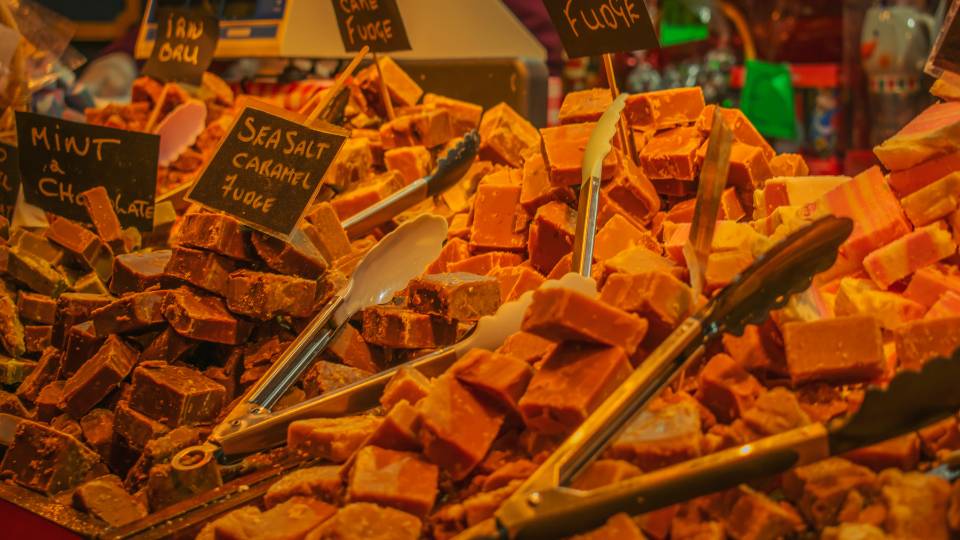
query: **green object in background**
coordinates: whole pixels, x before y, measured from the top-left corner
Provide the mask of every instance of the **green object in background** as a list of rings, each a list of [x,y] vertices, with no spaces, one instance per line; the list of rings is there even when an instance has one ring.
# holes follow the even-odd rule
[[[766,136],[785,139],[795,139],[797,133],[795,100],[791,72],[788,64],[773,63],[756,60],[746,61],[746,72],[740,107],[760,133]]]
[[[709,36],[709,24],[711,17],[711,11],[710,2],[702,0],[664,0],[661,5],[660,38],[661,46],[670,46],[706,40]]]

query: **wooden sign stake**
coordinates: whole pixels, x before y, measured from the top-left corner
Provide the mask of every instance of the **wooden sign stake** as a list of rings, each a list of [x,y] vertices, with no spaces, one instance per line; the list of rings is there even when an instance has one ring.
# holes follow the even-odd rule
[[[164,86],[159,96],[152,112],[144,128],[144,132],[148,133],[152,133],[164,103],[168,95],[172,83],[166,83]]]
[[[637,163],[637,155],[633,139],[630,135],[630,131],[626,123],[625,119],[621,116],[618,123],[618,135],[621,143],[621,147],[624,152],[628,154],[629,159],[636,165]],[[613,56],[610,52],[602,55],[603,62],[609,87],[612,95],[612,99],[616,99],[619,95],[619,91],[617,86],[613,64]]]
[[[347,67],[337,78],[333,86],[331,86],[305,121],[306,126],[312,124],[327,107],[344,85],[346,81],[354,72],[363,58],[369,51],[369,47],[364,46],[355,56]]]
[[[373,53],[374,62],[377,71],[380,89],[383,102],[389,120],[393,121],[396,117],[391,98],[379,63],[379,59],[377,53]]]

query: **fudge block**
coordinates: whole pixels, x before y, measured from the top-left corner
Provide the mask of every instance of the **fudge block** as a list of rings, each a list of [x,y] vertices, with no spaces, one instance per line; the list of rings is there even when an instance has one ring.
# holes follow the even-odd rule
[[[63,389],[66,381],[60,380],[56,380],[43,387],[38,394],[35,403],[36,408],[34,417],[36,420],[49,423],[54,418],[60,415],[59,404],[62,399]]]
[[[789,176],[805,176],[809,174],[809,168],[803,157],[798,154],[782,154],[770,158],[770,167],[774,177]]]
[[[447,271],[454,273],[470,273],[480,275],[489,275],[496,270],[502,268],[515,266],[520,264],[524,261],[521,256],[515,253],[496,251],[481,254],[466,258],[460,261],[448,264]]]
[[[596,234],[595,245],[593,256],[595,260],[603,260],[611,258],[623,251],[641,244],[652,251],[658,251],[660,246],[655,237],[648,232],[635,226],[626,218],[621,215],[613,215],[599,230]]]
[[[470,254],[468,242],[460,238],[452,238],[446,242],[436,260],[426,269],[426,273],[431,274],[447,272],[450,264],[461,261],[470,257]]]
[[[73,505],[80,510],[88,513],[102,520],[112,527],[119,527],[147,516],[147,509],[125,490],[119,477],[111,475],[98,478],[85,483],[78,487],[74,492],[72,498]]]
[[[7,357],[0,357],[0,384],[13,386],[22,384],[26,379],[38,366],[38,362]],[[46,352],[46,348],[40,352]],[[56,366],[57,362],[51,365]]]
[[[478,187],[474,204],[470,240],[471,249],[521,250],[526,246],[527,238],[524,230],[526,225],[526,213],[519,205],[521,186],[512,184],[490,183],[481,183]]]
[[[897,468],[903,470],[912,470],[916,468],[920,460],[921,445],[919,436],[914,432],[909,434],[855,450],[844,454],[845,458],[857,464],[862,465],[878,472],[886,469]]]
[[[53,328],[52,325],[28,325],[23,327],[24,350],[26,355],[36,355],[42,353],[45,349],[51,345]]]
[[[789,504],[779,504],[763,494],[741,486],[739,495],[729,514],[723,517],[723,522],[731,537],[744,539],[781,538],[805,530],[806,526],[798,513]]]
[[[874,153],[886,169],[896,171],[911,168],[925,161],[955,152],[960,148],[956,141],[957,134],[960,129],[960,103],[954,102],[934,103],[916,116],[896,134],[874,148]]]
[[[17,483],[45,494],[50,495],[73,488],[80,484],[99,462],[99,456],[75,438],[39,423],[23,419],[17,428],[13,443],[7,450],[0,465],[0,470],[10,474]]]
[[[545,434],[567,434],[575,430],[631,373],[631,364],[621,348],[578,343],[563,343],[546,357],[532,379],[519,403],[519,407],[525,423],[528,427]]]
[[[409,349],[433,348],[449,345],[457,340],[457,322],[433,316],[411,311],[395,306],[384,305],[368,308],[362,311],[363,325],[362,337],[369,343],[386,347]]]
[[[75,292],[106,295],[111,294],[105,282],[94,272],[91,272],[77,279],[70,289]]]
[[[343,329],[330,343],[324,353],[343,364],[354,368],[370,372],[380,371],[379,361],[370,346],[363,339],[359,331],[350,325],[344,325]]]
[[[57,265],[63,262],[65,253],[64,249],[52,243],[41,234],[32,232],[25,229],[16,229],[10,232],[8,242],[11,248],[16,248],[20,252],[43,260],[52,265]]]
[[[0,282],[0,344],[11,356],[20,356],[25,353],[24,331],[23,326],[17,314],[17,307],[14,301],[13,293],[9,291],[4,283]]]
[[[554,342],[528,332],[517,332],[508,337],[501,346],[496,349],[496,353],[507,355],[533,365],[538,363],[552,352],[558,346]]]
[[[631,126],[656,131],[683,125],[691,124],[697,121],[705,106],[704,96],[701,87],[692,87],[665,90],[631,95],[627,100],[623,114]]]
[[[943,259],[957,252],[957,247],[949,231],[936,223],[918,229],[874,251],[863,259],[863,266],[870,277],[883,289],[889,288],[893,283],[910,275],[918,269]]]
[[[327,263],[331,264],[339,258],[352,253],[352,248],[348,237],[331,204],[326,201],[312,207],[307,217],[314,227],[308,227],[304,229],[313,245]]]
[[[501,103],[484,112],[479,129],[481,143],[479,155],[480,159],[503,164],[512,167],[518,167],[522,166],[525,154],[540,144],[540,137],[537,129],[518,113],[505,103]]]
[[[636,274],[626,274],[616,273],[609,276],[606,280],[601,291],[600,300],[607,304],[638,315],[646,319],[649,325],[647,342],[651,339],[659,343],[677,326],[686,318],[693,313],[698,303],[691,288],[668,272],[653,271]]]
[[[602,262],[601,267],[604,277],[608,277],[613,273],[636,274],[651,271],[662,271],[686,279],[686,269],[678,267],[675,262],[662,256],[658,253],[650,251],[646,246],[637,246],[621,252],[615,256]],[[552,279],[559,276],[552,271],[548,278]]]
[[[26,320],[48,325],[52,325],[55,321],[57,303],[55,299],[45,295],[23,291],[18,293],[17,304],[17,312],[20,318]]]
[[[768,180],[754,192],[754,198],[755,210],[757,217],[767,217],[772,215],[777,208],[784,207],[806,206],[815,202],[835,188],[851,181],[849,176],[791,176],[789,177],[775,177]]]
[[[210,251],[238,260],[250,260],[252,255],[249,243],[250,233],[234,218],[222,213],[216,213],[199,212],[185,215],[181,222],[177,239],[181,245],[193,248]]]
[[[495,313],[500,304],[500,292],[497,278],[465,273],[445,273],[443,274],[430,274],[412,280],[408,286],[408,307],[420,313],[439,316],[450,320],[475,321],[481,317]]]
[[[533,295],[533,301],[525,314],[522,326],[523,330],[554,341],[576,341],[594,343],[620,347],[629,355],[633,354],[646,334],[647,326],[646,320],[571,290],[559,288],[536,290]]]
[[[315,363],[303,377],[303,386],[308,397],[319,395],[348,385],[371,376],[372,372],[344,365],[320,360]]]
[[[66,382],[64,386],[60,408],[66,411],[76,418],[80,418],[89,411],[123,381],[133,368],[139,353],[116,336],[110,336],[93,356],[82,365]]]
[[[602,191],[608,204],[613,203],[614,210],[637,222],[645,223],[659,211],[661,204],[656,189],[647,177],[643,174],[642,170],[628,166],[603,186]]]
[[[323,256],[310,239],[298,227],[288,243],[276,238],[256,232],[251,233],[252,243],[256,252],[269,268],[279,273],[297,276],[308,279],[319,279],[326,271],[328,266]],[[334,228],[334,236],[339,238],[339,234]]]
[[[609,89],[601,88],[595,88],[570,92],[565,95],[559,111],[559,119],[561,124],[569,124],[589,122],[597,122],[612,102],[612,95]]]
[[[348,460],[351,456],[377,428],[382,420],[372,416],[356,416],[337,418],[320,418],[294,421],[288,426],[287,445],[291,451],[303,453],[312,457],[325,459],[335,463],[342,463]]]
[[[731,251],[739,251],[751,253],[754,245],[764,241],[764,237],[747,224],[725,220],[717,222],[714,236],[711,246],[711,253]],[[664,243],[666,254],[675,261],[684,262],[683,247],[689,240],[691,225],[686,223],[679,223]]]
[[[198,295],[186,289],[179,289],[169,293],[163,307],[163,314],[173,329],[182,336],[187,338],[229,345],[236,345],[244,342],[252,329],[250,324],[234,317],[227,309],[223,301],[216,297]]]
[[[372,170],[374,160],[372,144],[369,138],[363,137],[351,137],[346,139],[324,176],[323,183],[338,192],[346,191],[367,178]],[[380,129],[383,133],[385,125]],[[387,141],[383,137],[385,146]],[[388,147],[394,147],[391,143]]]
[[[743,190],[749,190],[762,187],[765,181],[770,179],[773,175],[766,157],[762,148],[742,143],[734,143],[731,151],[728,184]]]
[[[257,272],[246,270],[240,270],[230,274],[226,292],[226,303],[228,308],[235,313],[262,320],[268,320],[280,315],[288,315],[294,317],[308,317],[314,312],[314,302],[317,292],[317,281],[277,274]]]
[[[524,266],[515,266],[517,267],[501,268],[492,273],[497,280],[499,285],[499,293],[501,302],[504,303],[517,299],[523,294],[528,291],[536,289],[546,280],[541,274],[531,268]]]
[[[267,508],[271,508],[294,497],[308,497],[322,500],[329,503],[335,503],[339,497],[342,486],[341,468],[337,466],[318,466],[297,469],[283,476],[275,483],[271,485],[264,496],[264,503]]]
[[[811,420],[801,405],[795,393],[782,387],[777,387],[758,396],[752,408],[745,411],[742,416],[745,426],[758,434],[766,436],[777,434],[809,424]]]
[[[877,477],[873,472],[866,468],[839,457],[832,457],[819,462],[794,468],[783,476],[783,489],[788,498],[796,503],[799,510],[807,520],[819,528],[836,523],[844,502],[851,492],[864,493],[876,492]]]
[[[580,185],[582,181],[582,165],[584,153],[588,142],[597,125],[594,121],[593,123],[570,124],[540,129],[540,134],[542,138],[544,161],[549,174],[550,183],[559,186],[567,186]],[[612,178],[618,166],[619,159],[617,152],[612,151],[604,157],[601,173],[601,179],[606,180]]]
[[[565,203],[572,203],[575,199],[575,195],[572,189],[566,185],[556,185],[552,183],[542,153],[535,153],[526,160],[523,167],[520,198],[519,202],[529,214],[534,214],[538,208],[551,201],[557,201]]]
[[[953,291],[947,291],[942,296],[927,312],[923,318],[928,320],[960,316],[960,294]],[[29,339],[28,341],[28,351],[29,349]],[[25,327],[25,333],[28,327]]]
[[[165,322],[163,315],[162,307],[169,291],[155,290],[139,293],[134,293],[99,308],[91,312],[91,320],[98,335],[105,336],[112,334],[121,334],[142,331]]]
[[[401,366],[388,382],[379,401],[384,409],[388,411],[401,401],[405,401],[412,405],[416,405],[420,400],[429,394],[431,386],[429,379],[417,370],[412,368]]]
[[[602,459],[597,459],[587,466],[571,483],[572,488],[586,491],[610,485],[643,474],[640,469],[628,462],[620,460]]]
[[[14,280],[22,284],[32,291],[45,295],[55,297],[68,289],[68,284],[64,275],[55,269],[47,261],[23,251],[16,247],[6,249],[6,273]]]
[[[448,110],[440,108],[426,109],[405,117],[398,118],[394,122],[406,119],[409,123],[414,139],[414,144],[418,144],[428,148],[435,148],[451,141],[459,134],[454,130],[453,118]],[[381,135],[385,127],[393,122],[389,122],[381,127]],[[385,147],[388,146],[386,138],[382,137]]]
[[[529,228],[529,238],[528,242],[529,258],[531,265],[540,272],[544,274],[548,273],[564,255],[571,252],[576,230],[576,211],[561,202],[551,202],[539,208],[534,216]]]
[[[757,131],[755,127],[741,110],[707,105],[703,110],[696,122],[696,127],[708,137],[712,129],[715,113],[719,110],[725,123],[733,132],[735,141],[749,145],[761,148],[764,156],[768,160],[775,160],[775,151],[762,135]],[[806,165],[803,161],[802,157],[796,154],[784,154],[785,159],[781,160],[782,168],[795,168],[806,170]],[[774,176],[785,176],[806,175],[806,171],[793,174],[778,174]]]
[[[960,152],[953,152],[943,156],[932,159],[906,169],[897,171],[891,171],[888,178],[889,185],[902,197],[906,197],[960,169]]]
[[[915,272],[903,294],[904,297],[928,307],[932,307],[944,294],[950,291],[960,294],[960,275],[953,266],[937,265],[931,265],[919,269]]]
[[[101,346],[107,337],[97,333],[92,321],[86,321],[69,327],[65,332],[62,362],[61,375],[68,377],[76,372]]]
[[[155,285],[159,285],[164,277],[164,271],[172,255],[172,250],[159,250],[150,252],[141,252],[119,255],[114,259],[112,277],[110,284],[110,292],[119,295],[132,292],[139,292]]]
[[[527,362],[513,357],[475,348],[455,363],[449,370],[459,382],[482,393],[507,411],[517,410],[517,403],[523,395],[533,375],[533,370]]]
[[[795,384],[818,381],[832,382],[869,381],[883,375],[886,364],[879,321],[871,316],[851,316],[807,322],[791,322],[783,326],[783,334],[787,365],[791,380]],[[832,344],[825,348],[826,343]]]
[[[929,224],[946,217],[957,210],[960,205],[960,173],[952,173],[901,199],[901,203],[906,214],[915,227],[919,227]]]
[[[55,217],[50,223],[45,235],[47,239],[63,248],[80,261],[92,269],[101,271],[105,260],[105,278],[109,278],[112,264],[112,253],[107,245],[96,235],[78,223],[62,217]]]
[[[116,299],[110,296],[81,293],[63,293],[58,299],[57,316],[55,320],[52,341],[54,347],[61,347],[64,343],[66,331],[74,325],[89,320],[95,310],[111,303]]]
[[[244,540],[259,538],[275,538],[279,540],[292,540],[306,538],[307,534],[329,520],[337,512],[336,507],[312,498],[295,497],[264,512],[255,506],[247,506],[231,512],[215,520],[210,526],[212,530],[211,538],[219,539]]]
[[[421,520],[415,516],[392,508],[385,508],[369,503],[355,503],[344,506],[335,515],[310,535],[311,540],[338,540],[356,539],[379,540],[418,540],[421,536]]]
[[[424,93],[412,77],[408,74],[389,56],[379,57],[380,70],[373,66],[369,66],[357,76],[366,92],[366,88],[375,88],[374,94],[378,96],[380,91],[379,73],[383,74],[384,81],[394,106],[398,108],[412,106],[419,102]],[[374,99],[370,103],[380,103],[382,99]],[[385,117],[381,110],[377,113]]]
[[[421,419],[420,441],[424,449],[423,453],[430,461],[443,469],[455,480],[462,480],[483,460],[497,435],[503,422],[503,415],[482,401],[450,373],[435,379],[428,395],[417,404]],[[472,426],[468,431],[462,428],[466,425]]]
[[[229,274],[235,270],[235,264],[232,260],[212,252],[199,250],[183,247],[176,247],[173,251],[164,269],[165,276],[177,279],[223,297],[226,293]]]
[[[384,155],[384,160],[388,170],[395,170],[401,174],[406,185],[426,176],[430,173],[433,167],[433,160],[430,151],[424,146],[405,146],[398,148],[394,148],[386,151]]]
[[[916,321],[904,325],[897,329],[894,335],[898,362],[903,369],[910,369],[919,370],[928,361],[938,357],[950,357],[960,345],[960,317],[955,317]]]
[[[699,166],[697,151],[703,142],[703,138],[699,131],[694,128],[675,128],[655,135],[643,149],[640,153],[640,163],[643,173],[652,180],[672,180],[693,181],[696,177]]]
[[[405,185],[402,175],[395,171],[391,171],[378,177],[369,183],[359,186],[355,189],[340,195],[333,199],[331,203],[338,218],[342,221],[383,200]]]
[[[366,446],[358,452],[351,469],[347,491],[347,496],[351,502],[369,502],[395,508],[424,518],[432,509],[437,493],[437,485],[439,473],[437,466],[420,460],[415,454],[384,449],[373,446]]]
[[[132,378],[132,390],[129,400],[130,406],[144,414],[171,427],[187,425],[211,423],[216,419],[225,404],[225,389],[220,385],[210,380],[195,369],[156,362],[143,363],[134,370]]]
[[[758,396],[765,390],[757,380],[726,354],[716,354],[702,369],[698,378],[699,386],[698,399],[717,416],[718,420],[728,423],[740,417],[745,411],[751,407]]]
[[[197,347],[197,342],[183,337],[171,328],[167,327],[157,335],[146,345],[141,353],[140,358],[140,362],[155,361],[160,361],[173,363]]]
[[[367,441],[366,444],[390,450],[416,452],[422,450],[418,435],[420,424],[419,412],[405,400],[401,400],[392,407],[376,430]]]
[[[423,104],[432,106],[447,111],[450,116],[452,125],[455,135],[459,136],[472,129],[478,128],[483,114],[483,107],[477,104],[451,98],[431,93],[426,93],[423,97]]]
[[[739,251],[727,251],[709,254],[705,276],[705,289],[708,293],[715,290],[722,288],[730,284],[734,278],[743,272],[753,263],[754,258],[751,252]]]
[[[646,537],[631,516],[625,513],[621,513],[615,515],[608,519],[604,525],[587,533],[582,534],[571,537],[574,540],[645,540]]]
[[[836,316],[864,315],[871,315],[877,317],[883,329],[892,330],[910,321],[921,319],[927,311],[927,307],[897,293],[879,290],[871,280],[851,278],[842,278],[839,287],[834,304],[834,312]]]
[[[58,378],[61,368],[61,351],[53,347],[48,347],[34,366],[26,373],[26,365],[13,364],[14,359],[3,363],[2,373],[5,384],[13,384],[20,382],[15,394],[20,398],[30,402],[35,401],[41,389]]]
[[[951,536],[945,518],[951,493],[950,485],[945,479],[920,472],[902,472],[896,469],[888,469],[879,475],[880,490],[883,502],[887,508],[887,517],[884,521],[884,526],[891,538],[917,538],[945,540]]]
[[[683,399],[675,403],[658,403],[638,415],[611,444],[605,454],[607,458],[626,461],[645,471],[654,470],[700,456],[702,438],[700,413],[696,401],[689,399]]]
[[[110,447],[112,443],[114,431],[114,420],[115,416],[113,412],[107,409],[98,408],[92,410],[80,419],[80,425],[84,440],[96,451],[98,452],[105,461],[109,455]]]

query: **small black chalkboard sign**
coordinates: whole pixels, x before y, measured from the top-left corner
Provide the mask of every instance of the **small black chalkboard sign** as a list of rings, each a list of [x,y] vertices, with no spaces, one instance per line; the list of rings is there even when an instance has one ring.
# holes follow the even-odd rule
[[[360,51],[364,45],[369,47],[371,52],[389,52],[411,50],[411,45],[396,0],[331,0],[333,6],[342,40],[346,51],[351,52]]]
[[[58,215],[79,221],[90,222],[80,193],[97,186],[104,186],[110,195],[122,226],[133,226],[142,231],[152,231],[160,136],[80,123],[27,112],[16,112],[16,118],[19,154],[19,166],[26,202]]]
[[[20,186],[20,178],[19,163],[17,147],[4,143],[0,143],[0,214],[11,219]]]
[[[643,0],[543,0],[569,57],[597,56],[608,53],[616,53],[659,48],[659,41],[647,8]]]
[[[246,105],[237,118],[186,198],[215,210],[225,212],[254,228],[270,235],[288,239],[322,185],[322,178],[350,133],[334,126],[324,129],[303,126],[295,115],[262,103]]]
[[[213,59],[219,37],[219,20],[211,15],[192,10],[169,8],[160,8],[157,12],[158,25],[155,43],[152,52],[143,69],[144,74],[165,82],[179,82],[199,86],[202,82],[202,75],[209,67]]]

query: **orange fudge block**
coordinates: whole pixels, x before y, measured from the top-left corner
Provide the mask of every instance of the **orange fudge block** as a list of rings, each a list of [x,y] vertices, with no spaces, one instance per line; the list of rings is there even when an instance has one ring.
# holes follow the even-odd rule
[[[752,407],[755,399],[766,390],[757,380],[726,354],[719,354],[711,358],[701,371],[698,378],[699,383],[698,400],[713,412],[720,421],[729,423],[738,418],[747,410]]]
[[[380,70],[371,65],[358,75],[358,79],[362,79],[365,87],[370,82],[370,87],[375,88],[378,94],[380,86],[378,73],[382,73],[389,93],[395,107],[405,107],[414,105],[420,101],[423,91],[416,83],[412,77],[408,74],[389,56],[383,56],[379,58]]]
[[[850,181],[851,177],[841,176],[797,176],[793,177],[778,177],[770,179],[764,183],[763,187],[754,191],[754,199],[757,217],[771,216],[776,208],[787,206],[805,206],[816,201],[835,188]]]
[[[603,193],[609,201],[615,204],[618,213],[622,213],[639,222],[644,223],[653,217],[660,209],[661,203],[655,187],[639,168],[628,166],[603,186]]]
[[[454,130],[457,135],[461,135],[472,129],[476,129],[479,125],[483,114],[483,107],[476,104],[431,93],[426,93],[423,98],[423,104],[433,106],[437,108],[445,110],[450,114]]]
[[[700,416],[700,405],[694,400],[688,397],[672,403],[659,402],[642,411],[632,422],[628,424],[621,435],[612,442],[606,453],[606,457],[623,460],[631,463],[645,471],[650,471],[697,457],[701,454],[702,440],[702,424]]]
[[[467,241],[460,238],[451,238],[443,247],[437,259],[426,269],[426,274],[447,272],[450,264],[461,261],[470,257],[469,245]]]
[[[645,537],[636,523],[627,513],[620,513],[609,518],[603,526],[590,532],[571,537],[571,540],[645,540]]]
[[[960,152],[954,152],[944,156],[929,160],[913,167],[899,171],[894,171],[889,174],[889,184],[901,197],[905,197],[927,186],[960,169]]]
[[[646,320],[571,290],[558,288],[536,290],[533,295],[533,301],[525,314],[522,326],[522,330],[556,341],[579,341],[620,347],[630,355],[634,353],[646,334],[648,324]]]
[[[333,199],[331,203],[339,219],[344,220],[379,202],[401,188],[406,184],[404,177],[396,171],[391,171],[379,176],[370,183],[366,184]]]
[[[659,250],[660,246],[656,239],[647,231],[636,227],[621,215],[617,214],[607,221],[599,230],[596,235],[594,253],[594,260],[605,260],[613,257],[622,251],[640,245],[644,246],[653,251]]]
[[[362,333],[364,340],[368,343],[385,347],[404,349],[416,349],[440,347],[454,343],[457,338],[457,323],[440,317],[406,310],[402,307],[390,305],[381,305],[367,308],[362,311],[363,328]]]
[[[430,393],[417,405],[422,421],[420,436],[424,454],[429,460],[443,469],[455,480],[463,479],[483,460],[497,435],[503,422],[503,415],[481,400],[451,374],[445,374],[435,380]]]
[[[742,143],[734,143],[731,151],[728,184],[744,190],[749,190],[762,187],[765,181],[773,176],[766,157],[760,147],[752,146]]]
[[[955,317],[960,315],[960,293],[952,291],[947,291],[941,297],[928,311],[923,318],[928,320]]]
[[[858,315],[875,315],[880,322],[882,328],[892,330],[910,321],[922,318],[927,311],[927,307],[897,293],[879,290],[873,282],[867,279],[843,278],[840,283],[834,304],[834,312],[837,316]]]
[[[525,154],[531,149],[536,148],[540,141],[538,130],[524,118],[505,103],[501,103],[484,112],[480,125],[479,131],[481,142],[479,155],[481,159],[503,164],[517,168],[522,166]]]
[[[371,416],[357,416],[338,418],[319,418],[294,421],[289,425],[287,435],[287,445],[291,451],[303,453],[312,457],[321,458],[337,463],[346,462],[350,457],[376,429],[382,420]]]
[[[793,384],[821,381],[830,383],[869,381],[884,374],[886,364],[879,322],[873,316],[851,316],[807,322],[792,322],[784,325],[783,334],[788,371]]]
[[[450,263],[447,268],[449,272],[463,272],[481,275],[489,275],[497,269],[515,266],[520,264],[524,261],[521,256],[515,253],[495,251],[473,256],[454,263]]]
[[[495,352],[513,357],[524,361],[532,365],[537,363],[553,351],[558,346],[554,342],[533,334],[526,332],[517,332],[506,339],[504,342]]]
[[[737,109],[718,107],[714,105],[707,105],[703,110],[696,123],[696,127],[708,137],[712,129],[715,113],[719,109],[726,124],[732,131],[736,141],[761,149],[765,158],[770,161],[775,158],[775,151],[762,135],[757,131],[755,127],[741,110]],[[800,159],[800,163],[803,163],[802,158],[794,154],[786,154]],[[795,173],[798,175],[807,173]]]
[[[705,275],[706,284],[705,289],[709,292],[725,287],[731,283],[736,276],[740,274],[751,265],[754,259],[752,253],[744,251],[737,250],[713,253],[709,255]]]
[[[703,142],[702,134],[695,128],[686,127],[672,129],[655,135],[643,149],[640,153],[640,165],[647,177],[653,180],[677,180],[690,181],[695,180],[700,161],[697,156],[697,151]]]
[[[706,105],[701,87],[692,87],[658,91],[632,95],[627,99],[624,114],[628,122],[632,126],[650,130],[660,130],[695,123]]]
[[[650,271],[637,274],[613,274],[605,281],[600,298],[603,302],[628,312],[636,314],[646,319],[649,323],[648,340],[661,341],[678,325],[696,310],[697,302],[690,287],[671,274],[663,271]]]
[[[631,366],[623,350],[618,347],[610,347],[570,342],[562,344],[547,357],[536,372],[519,404],[525,424],[530,428],[545,434],[565,435],[573,431],[631,374]]]
[[[353,503],[345,506],[338,511],[336,515],[308,536],[306,540],[345,540],[354,539],[377,540],[416,540],[421,538],[422,523],[416,516],[391,508],[385,508],[369,503]]]
[[[429,174],[433,167],[432,156],[427,148],[423,146],[410,146],[387,150],[384,154],[385,163],[387,168],[391,170],[395,170],[401,174],[406,184],[409,184]]]
[[[366,442],[366,444],[392,450],[412,452],[422,450],[418,435],[419,425],[419,412],[405,400],[401,400],[383,417],[383,421]]]
[[[955,268],[943,265],[932,265],[920,269],[915,272],[909,284],[903,294],[907,298],[928,307],[932,307],[946,292],[951,291],[960,294],[960,273]]]
[[[945,102],[932,105],[915,117],[895,135],[874,148],[874,153],[887,170],[896,171],[911,168],[925,161],[955,152],[960,148],[960,102]]]
[[[430,380],[416,369],[401,366],[389,380],[380,399],[381,404],[385,410],[390,410],[401,401],[407,401],[410,405],[415,405],[430,392],[431,386]]]
[[[471,228],[470,244],[473,249],[492,249],[511,250],[524,249],[527,239],[521,224],[525,224],[525,212],[519,205],[521,189],[519,185],[495,183],[481,183],[477,190],[473,213],[473,222]]]
[[[589,122],[597,122],[612,102],[612,95],[609,89],[595,88],[585,90],[570,92],[564,98],[559,111],[559,119],[561,124],[571,124]]]
[[[559,202],[551,202],[539,208],[534,216],[529,228],[529,234],[528,247],[530,264],[541,273],[548,274],[563,256],[571,252],[576,230],[576,211]]]
[[[432,508],[437,494],[438,469],[435,465],[419,460],[416,454],[396,451],[370,446],[361,449],[357,454],[351,470],[347,490],[347,497],[352,502],[368,502],[390,507],[422,517],[426,516]]]
[[[557,201],[569,204],[575,200],[575,194],[569,186],[552,184],[547,171],[542,153],[535,153],[524,162],[521,188],[520,203],[528,213],[533,214],[538,208],[551,201]]]
[[[579,123],[546,128],[540,130],[543,143],[544,157],[551,181],[554,185],[580,185],[582,181],[582,168],[583,156],[589,139],[596,127],[597,123]],[[601,175],[602,180],[610,179],[614,174],[618,166],[618,152],[611,151],[604,158]]]
[[[960,204],[960,173],[952,173],[905,197],[901,201],[904,211],[914,226],[920,227],[946,217],[956,211]]]
[[[895,334],[895,339],[898,362],[903,369],[912,369],[919,370],[928,361],[938,357],[946,357],[952,355],[956,349],[960,347],[960,317],[952,317],[939,319],[916,321],[900,327]]]
[[[500,293],[499,284],[496,278],[465,273],[444,273],[442,274],[430,274],[415,278],[408,284],[408,307],[418,312],[463,321],[475,321],[481,317],[494,314],[500,305]]]
[[[501,302],[505,303],[520,297],[523,294],[528,291],[536,289],[546,280],[541,274],[529,267],[525,266],[518,266],[514,267],[497,269],[493,274],[497,279],[499,283]]]
[[[324,202],[314,206],[308,215],[308,219],[315,227],[305,229],[307,236],[326,261],[331,264],[337,259],[353,252],[348,237],[331,203]]]
[[[770,158],[769,164],[772,173],[774,177],[788,177],[805,176],[809,175],[809,168],[803,157],[798,154],[782,154]]]
[[[889,288],[893,283],[910,275],[918,269],[940,260],[957,252],[957,248],[949,231],[936,224],[932,224],[914,231],[892,242],[868,255],[863,262],[864,267],[869,276],[882,288]]]
[[[450,368],[450,372],[463,384],[482,393],[505,410],[515,410],[533,375],[533,370],[527,362],[513,357],[476,348],[459,360]]]

